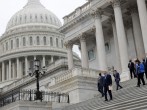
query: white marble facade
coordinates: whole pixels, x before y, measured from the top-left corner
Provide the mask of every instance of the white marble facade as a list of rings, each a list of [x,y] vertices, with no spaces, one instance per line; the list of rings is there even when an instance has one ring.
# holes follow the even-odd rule
[[[82,66],[84,68],[88,68],[106,71],[110,68],[114,67],[116,69],[121,73],[123,79],[125,80],[129,79],[129,72],[127,64],[131,58],[133,60],[137,58],[141,60],[146,57],[147,53],[146,34],[147,23],[147,19],[146,0],[88,0],[88,2],[81,6],[76,9],[70,14],[64,17],[64,25],[60,28],[60,32],[65,33],[65,38],[64,42],[71,45],[78,44],[81,50],[81,54]],[[72,56],[69,54],[68,59],[72,60]],[[83,44],[80,39],[85,39]],[[69,66],[72,66],[71,62],[69,62]]]
[[[122,81],[129,79],[129,74],[128,65],[129,59],[133,59],[138,58],[141,60],[147,55],[147,43],[145,43],[147,40],[146,36],[147,34],[147,17],[146,0],[89,0],[84,4],[76,9],[70,14],[64,17],[64,22],[63,27],[57,17],[52,13],[44,8],[38,0],[28,0],[27,5],[20,11],[13,16],[8,24],[6,31],[2,36],[0,40],[0,79],[1,83],[0,87],[2,92],[5,92],[10,89],[13,89],[16,85],[19,86],[21,82],[24,84],[32,78],[28,79],[28,77],[22,77],[28,74],[27,73],[28,68],[32,65],[32,61],[37,58],[42,62],[40,66],[46,66],[52,64],[52,62],[59,60],[57,59],[67,58],[68,68],[68,72],[67,69],[59,71],[56,67],[63,68],[59,66],[66,63],[65,62],[60,64],[57,62],[49,68],[47,74],[53,71],[56,71],[52,76],[46,77],[40,81],[41,83],[41,90],[53,91],[58,92],[69,93],[71,103],[77,103],[91,98],[95,95],[97,95],[97,77],[100,72],[108,71],[108,69],[113,67],[118,70],[121,74]],[[79,60],[78,56],[72,53],[72,49],[74,45],[78,45],[81,52],[81,66],[74,60]],[[27,86],[23,85],[22,89],[30,89],[35,88],[35,82],[33,82]],[[1,85],[5,86],[3,89]],[[87,94],[89,97],[85,97]],[[21,80],[16,81],[17,79]],[[17,82],[12,83],[13,81]]]

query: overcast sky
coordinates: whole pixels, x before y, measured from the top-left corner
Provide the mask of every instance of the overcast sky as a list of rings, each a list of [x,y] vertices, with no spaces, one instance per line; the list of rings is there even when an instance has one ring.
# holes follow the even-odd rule
[[[86,0],[40,0],[43,5],[49,10],[53,12],[60,20],[63,24],[63,20],[62,18],[66,15],[70,13],[76,9],[78,7],[84,4],[85,2],[86,4]],[[0,0],[0,36],[5,32],[6,26],[11,17],[18,11],[24,7],[28,0]]]
[[[85,1],[87,0],[40,0],[43,5],[49,10],[51,11],[63,22],[62,18],[66,15],[70,13],[76,9],[78,7],[87,2]],[[18,11],[24,7],[28,0],[0,0],[0,36],[4,33],[6,26],[11,17]]]

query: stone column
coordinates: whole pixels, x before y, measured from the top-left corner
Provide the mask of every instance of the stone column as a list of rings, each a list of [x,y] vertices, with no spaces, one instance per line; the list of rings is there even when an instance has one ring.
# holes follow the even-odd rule
[[[19,63],[20,67],[19,65],[20,70],[19,68],[20,74],[20,78],[24,77],[23,76],[23,72],[22,63],[23,63],[20,59]]]
[[[2,68],[0,66],[0,82],[2,82]]]
[[[81,54],[82,64],[82,68],[89,68],[88,60],[88,56],[87,51],[86,42],[85,35],[82,35],[80,38],[81,50]]]
[[[103,71],[107,71],[107,67],[106,54],[105,47],[104,38],[102,26],[101,19],[101,14],[102,14],[100,10],[97,10],[95,13],[95,20],[96,34],[96,39],[97,53],[99,65],[99,68],[98,69]]]
[[[51,63],[55,62],[54,61],[54,56],[51,56]]]
[[[142,35],[143,37],[144,47],[146,55],[147,57],[147,42],[146,44],[147,38],[147,11],[146,4],[145,0],[137,0],[139,14],[141,27]]]
[[[113,34],[114,40],[115,49],[116,59],[115,57],[116,64],[116,68],[115,69],[119,72],[121,72],[121,68],[120,57],[119,49],[118,45],[119,47],[118,42],[117,33],[116,28],[115,19],[112,15],[110,21],[112,25]]]
[[[128,80],[129,78],[129,74],[128,65],[127,65],[129,61],[127,46],[127,43],[125,30],[123,20],[121,8],[120,4],[120,0],[111,0],[112,5],[113,5],[115,17],[116,28],[117,32],[118,44],[120,55],[121,66],[122,72],[122,79],[124,80]]]
[[[45,56],[41,56],[43,57],[42,64],[43,68],[45,65]]]
[[[34,60],[36,60],[36,56],[34,56]]]
[[[29,74],[27,73],[28,71],[28,59],[26,55],[25,60],[25,75]]]
[[[68,63],[68,69],[72,69],[74,67],[73,58],[73,54],[72,50],[73,44],[68,42],[69,43],[65,44],[67,49]]]
[[[137,8],[135,7],[131,7],[129,11],[130,12],[131,12],[132,21],[133,25],[133,29],[134,37],[136,48],[137,57],[141,60],[142,60],[142,59],[145,55],[144,45],[142,35],[141,29],[140,25],[139,16],[137,12]]]
[[[16,77],[16,73],[15,66],[15,62],[13,62],[12,67],[13,75],[13,79],[17,78]]]
[[[9,80],[9,63],[7,63],[6,66],[6,77],[7,75],[6,80]]]
[[[20,67],[19,62],[19,58],[16,59],[17,67],[17,78],[20,78]]]
[[[11,71],[11,58],[9,61],[9,69],[8,76],[8,80],[11,80],[12,76]]]
[[[5,81],[5,64],[3,60],[2,65],[2,81]]]

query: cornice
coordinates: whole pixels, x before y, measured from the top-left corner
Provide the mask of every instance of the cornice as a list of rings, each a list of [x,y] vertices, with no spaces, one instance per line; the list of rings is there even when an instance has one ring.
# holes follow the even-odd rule
[[[65,24],[60,28],[59,27],[59,31],[64,33],[64,31],[68,29],[74,25],[80,22],[84,19],[88,17],[93,17],[91,15],[91,11],[90,10],[92,9],[88,9],[88,10],[80,15],[73,19],[69,22]]]
[[[0,40],[2,40],[8,37],[10,37],[14,35],[23,34],[25,34],[28,33],[26,34],[31,33],[50,33],[59,34],[63,36],[65,35],[61,33],[56,29],[46,27],[42,28],[42,26],[38,26],[37,29],[34,25],[34,27],[28,27],[30,26],[26,27],[22,27],[17,29],[17,28],[13,30],[6,32],[1,36]]]
[[[63,49],[51,48],[49,50],[48,46],[46,49],[42,49],[38,50],[40,49],[34,49],[36,48],[32,49],[28,50],[30,49],[27,50],[23,50],[23,48],[21,51],[21,49],[17,51],[11,51],[10,53],[6,53],[6,54],[0,56],[0,61],[6,59],[6,57],[8,57],[12,55],[15,55],[15,57],[20,56],[18,57],[23,56],[25,55],[23,54],[27,54],[28,56],[33,54],[29,54],[29,52],[33,53],[34,52],[38,52],[38,55],[40,55],[39,52],[45,52],[47,56],[48,51],[50,53],[55,52],[54,55],[56,56],[60,56],[60,54],[65,54],[66,56],[67,51]]]

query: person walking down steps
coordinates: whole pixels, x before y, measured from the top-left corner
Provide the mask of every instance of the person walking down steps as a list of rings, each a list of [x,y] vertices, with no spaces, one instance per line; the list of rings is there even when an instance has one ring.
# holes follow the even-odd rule
[[[144,77],[144,73],[145,71],[143,63],[142,63],[138,60],[135,61],[136,65],[136,72],[138,80],[137,88],[138,86],[139,88],[141,83],[140,80],[141,80],[144,86],[145,84]]]
[[[114,70],[114,74],[113,75],[115,79],[116,85],[116,89],[117,91],[120,87],[120,89],[123,88],[120,84],[120,74],[116,71],[118,70]]]
[[[98,90],[102,95],[103,98],[104,95],[103,85],[104,81],[104,75],[103,77],[101,73],[99,73],[98,82],[97,84]]]
[[[109,93],[110,99],[111,101],[112,99],[112,80],[111,75],[106,72],[104,74],[104,91],[105,97],[105,101],[108,101],[107,96],[107,91]]]

